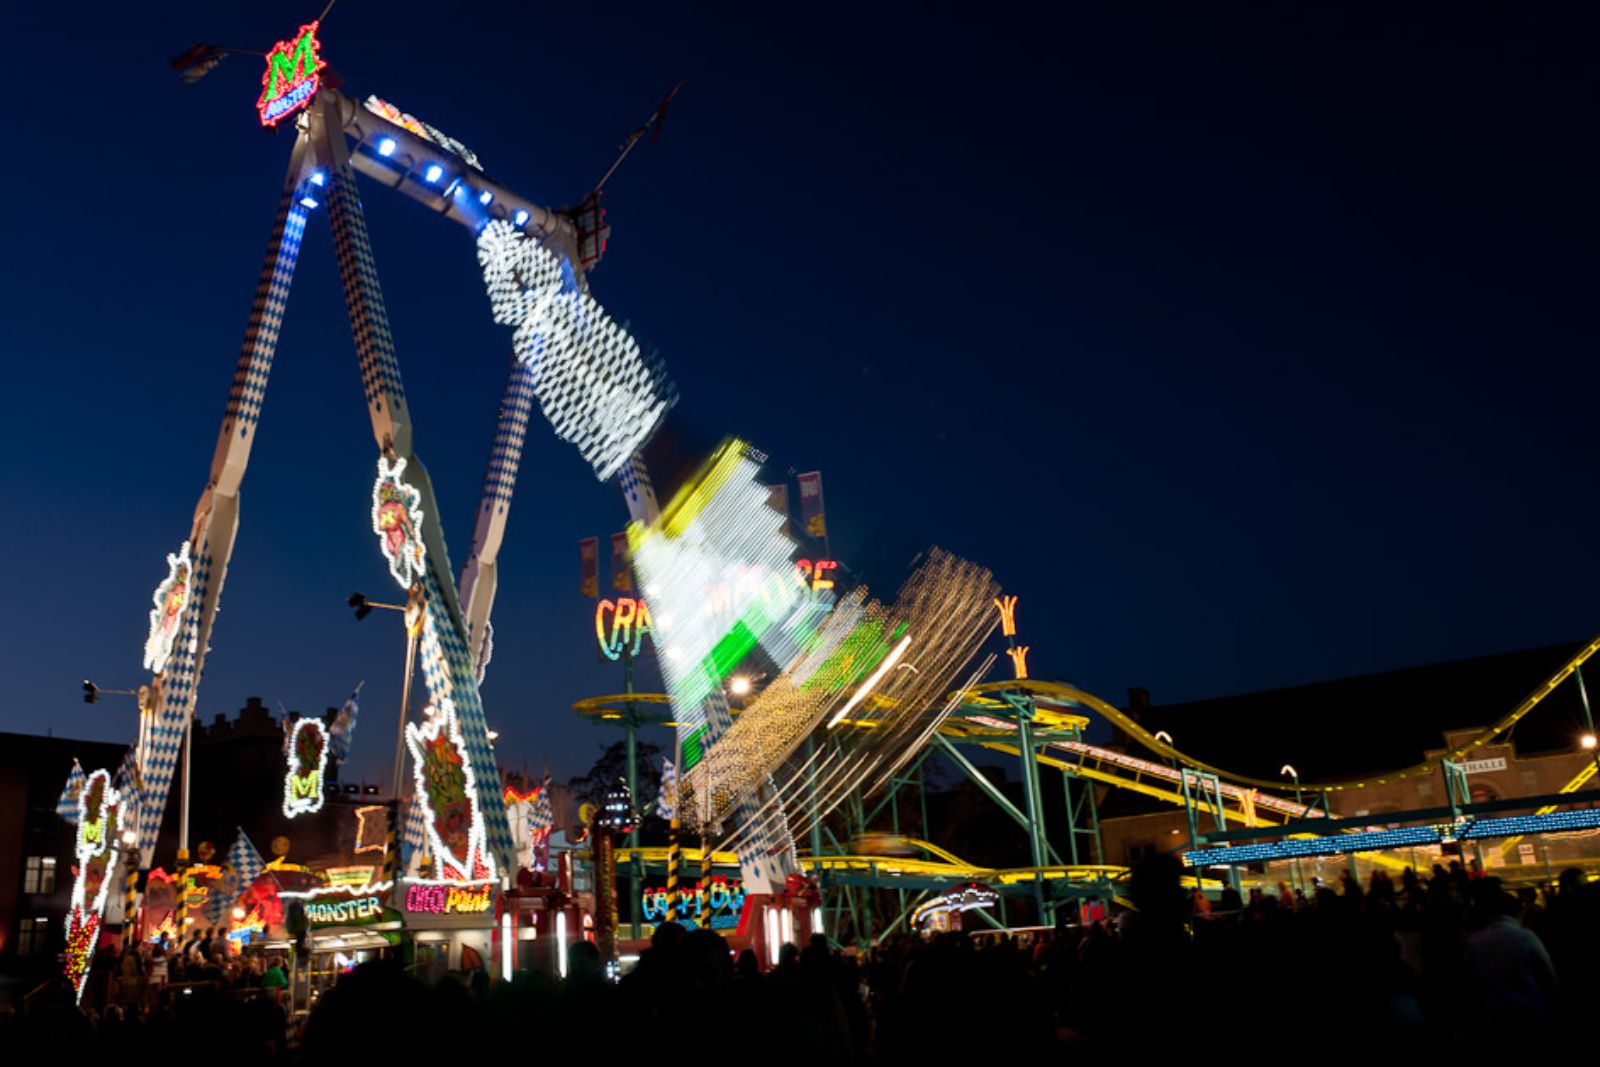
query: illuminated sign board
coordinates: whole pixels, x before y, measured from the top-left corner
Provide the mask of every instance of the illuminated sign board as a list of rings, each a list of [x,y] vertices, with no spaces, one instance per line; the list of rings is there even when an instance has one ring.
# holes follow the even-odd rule
[[[491,887],[487,885],[479,886],[469,886],[434,884],[419,884],[408,887],[405,905],[407,912],[435,914],[465,914],[482,913],[489,910],[491,902]]]
[[[602,599],[597,603],[595,615],[595,631],[602,653],[612,660],[620,659],[626,648],[628,656],[638,656],[644,636],[653,632],[653,625],[649,609],[644,600],[628,597],[620,597],[616,600]]]
[[[263,92],[256,104],[262,126],[270,128],[307,107],[320,86],[319,72],[325,65],[319,56],[319,43],[316,38],[318,21],[300,27],[298,35],[290,41],[279,41],[266,55],[267,67],[262,76]]]
[[[700,927],[709,905],[709,928],[716,930],[736,929],[739,925],[745,901],[745,891],[741,879],[712,876],[709,894],[703,893],[697,884],[680,882],[677,916],[672,920],[689,929]],[[665,886],[651,886],[644,889],[641,895],[641,915],[647,923],[656,924],[666,921],[669,902]]]
[[[380,899],[376,896],[367,896],[349,900],[309,900],[304,905],[306,920],[313,925],[346,925],[376,922],[382,917],[383,909]]]
[[[803,592],[826,608],[829,601],[825,594],[835,588],[834,574],[839,566],[838,561],[825,559],[815,560],[801,559],[794,562],[794,572],[781,571],[769,572],[764,567],[740,564],[732,567],[721,582],[706,586],[706,593],[714,612],[720,615],[730,614],[757,597],[780,600],[779,590],[793,579]]]
[[[835,583],[828,575],[837,570],[839,563],[834,560],[820,559],[814,562],[807,559],[801,559],[796,562],[796,568],[803,586],[815,594],[834,588]]]

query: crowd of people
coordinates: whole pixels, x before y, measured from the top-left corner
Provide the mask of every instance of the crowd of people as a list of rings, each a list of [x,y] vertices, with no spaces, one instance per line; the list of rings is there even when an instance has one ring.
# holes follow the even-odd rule
[[[690,1057],[769,1063],[881,1064],[978,1061],[1019,1054],[1045,1063],[1121,1053],[1283,1053],[1307,1062],[1351,1054],[1449,1050],[1527,1055],[1576,1039],[1600,988],[1600,888],[1572,869],[1544,891],[1507,892],[1496,879],[1454,865],[1392,879],[1380,870],[1364,886],[1346,873],[1339,887],[1222,893],[1216,902],[1183,889],[1176,860],[1157,856],[1134,869],[1126,889],[1131,906],[1105,921],[1060,926],[1025,937],[900,934],[860,953],[840,952],[819,935],[804,947],[784,945],[777,967],[763,972],[750,950],[735,955],[720,934],[663,923],[633,968],[617,982],[607,978],[592,942],[570,945],[565,980],[534,972],[494,984],[482,970],[425,986],[388,960],[364,964],[339,980],[298,1028],[290,1029],[282,1001],[281,968],[269,957],[231,958],[192,942],[166,961],[166,982],[156,979],[164,956],[151,948],[113,958],[106,1008],[99,1016],[77,1009],[64,983],[19,1011],[0,1013],[0,1046],[26,1063],[87,1063],[136,1049],[222,1048],[242,1064],[330,1063],[545,1057],[663,1063]]]

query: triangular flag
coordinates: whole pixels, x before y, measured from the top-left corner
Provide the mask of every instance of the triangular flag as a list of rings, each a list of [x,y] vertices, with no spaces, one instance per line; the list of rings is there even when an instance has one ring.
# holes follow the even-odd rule
[[[76,822],[79,814],[78,797],[86,778],[79,762],[75,758],[71,771],[60,796],[56,809],[59,816],[71,822]]]

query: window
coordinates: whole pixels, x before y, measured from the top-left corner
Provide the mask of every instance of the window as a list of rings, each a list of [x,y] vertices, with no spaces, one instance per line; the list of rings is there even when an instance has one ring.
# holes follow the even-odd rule
[[[25,868],[23,892],[27,894],[47,894],[55,892],[57,859],[53,856],[28,856],[25,862]]]
[[[48,919],[42,917],[20,919],[18,935],[18,955],[25,957],[42,953],[49,948],[48,929]]]

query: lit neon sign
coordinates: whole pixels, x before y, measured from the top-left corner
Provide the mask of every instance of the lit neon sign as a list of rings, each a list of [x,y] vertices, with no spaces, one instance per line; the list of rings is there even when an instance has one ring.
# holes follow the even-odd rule
[[[317,925],[363,923],[377,921],[382,915],[383,908],[380,899],[374,895],[357,899],[341,900],[307,901],[304,906],[307,921]]]
[[[262,76],[263,92],[256,104],[262,126],[271,128],[287,117],[307,107],[320,86],[319,71],[326,65],[319,57],[319,43],[316,38],[318,21],[300,27],[297,37],[292,40],[278,42],[266,55],[267,67]]]
[[[690,928],[700,927],[702,914],[709,910],[709,928],[714,929],[737,929],[745,901],[745,890],[741,879],[712,876],[708,895],[697,885],[680,883],[676,922]],[[666,921],[670,896],[664,885],[644,888],[640,900],[643,918],[652,924]]]
[[[1018,646],[1006,649],[1006,654],[1012,659],[1014,670],[1015,678],[1020,680],[1029,678],[1026,659],[1030,646]]]
[[[418,884],[408,887],[406,898],[406,911],[416,913],[449,914],[469,914],[487,912],[490,906],[490,886],[466,887],[435,884]]]
[[[839,565],[835,560],[820,559],[814,562],[806,559],[800,559],[795,564],[803,585],[815,594],[834,588],[836,582],[824,576],[828,573],[838,569]]]
[[[761,566],[738,564],[730,568],[721,582],[707,586],[706,593],[714,614],[731,615],[760,596],[765,603],[781,602],[787,592],[784,588],[792,579],[804,595],[809,595],[812,601],[824,601],[826,592],[835,588],[836,583],[830,575],[837,571],[839,564],[834,560],[821,559],[814,561],[802,559],[795,561],[793,572],[785,570],[769,573]]]
[[[328,736],[324,724],[316,718],[303,718],[298,720],[290,734],[288,746],[288,766],[285,774],[282,810],[285,817],[293,819],[296,815],[319,812],[324,804],[323,777],[328,756]]]
[[[618,660],[629,643],[628,656],[638,656],[644,636],[653,632],[653,623],[648,607],[643,599],[621,597],[616,600],[602,599],[597,603],[595,618],[595,630],[600,649],[609,659]],[[608,628],[607,621],[608,613],[610,617]]]
[[[1014,595],[1009,595],[999,598],[995,598],[993,602],[1001,614],[1002,635],[1007,637],[1016,635],[1015,612],[1016,604],[1018,598]]]

